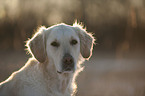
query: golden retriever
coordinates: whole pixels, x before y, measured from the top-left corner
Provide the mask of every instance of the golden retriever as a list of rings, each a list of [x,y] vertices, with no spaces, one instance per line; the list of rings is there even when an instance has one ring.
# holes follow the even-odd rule
[[[1,83],[0,84],[0,96],[71,96],[75,94],[77,86],[76,87],[75,81],[76,77],[81,70],[84,69],[79,65],[84,62],[83,61],[87,60],[91,57],[94,41],[94,37],[84,29],[80,25],[75,23],[73,26],[61,23],[50,27],[49,28],[41,27],[39,29],[34,35],[31,39],[28,40],[26,46],[28,47],[28,51],[30,52],[32,56],[25,65],[19,70],[13,73],[12,74],[9,78]]]

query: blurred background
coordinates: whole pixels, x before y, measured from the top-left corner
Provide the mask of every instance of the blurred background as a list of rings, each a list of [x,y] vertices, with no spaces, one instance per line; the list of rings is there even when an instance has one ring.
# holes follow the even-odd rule
[[[25,41],[32,36],[32,35],[39,26],[43,25],[47,27],[59,23],[64,23],[72,25],[76,19],[84,24],[87,29],[87,31],[95,33],[96,43],[97,43],[94,47],[93,55],[91,59],[84,63],[85,68],[83,72],[81,72],[77,79],[78,87],[78,91],[76,96],[145,96],[145,0],[0,0],[0,81],[4,80],[10,76],[12,72],[17,70],[23,66],[30,56],[26,55],[25,46]]]

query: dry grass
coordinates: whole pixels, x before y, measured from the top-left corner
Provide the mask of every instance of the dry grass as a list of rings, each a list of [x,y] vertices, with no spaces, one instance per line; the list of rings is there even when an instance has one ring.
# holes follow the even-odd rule
[[[107,58],[97,59],[95,54],[90,61],[85,63],[86,68],[85,68],[84,72],[82,72],[78,78],[78,91],[77,96],[145,96],[145,60],[133,59],[126,59],[118,60],[110,58],[109,59]]]

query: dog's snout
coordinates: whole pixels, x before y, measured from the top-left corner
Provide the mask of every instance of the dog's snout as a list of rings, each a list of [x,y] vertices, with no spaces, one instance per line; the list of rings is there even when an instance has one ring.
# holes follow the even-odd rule
[[[63,69],[66,71],[71,71],[74,67],[74,62],[73,57],[69,54],[65,54],[63,58]]]
[[[63,63],[68,64],[68,65],[73,63],[72,57],[70,56],[66,57],[64,57],[63,62]]]

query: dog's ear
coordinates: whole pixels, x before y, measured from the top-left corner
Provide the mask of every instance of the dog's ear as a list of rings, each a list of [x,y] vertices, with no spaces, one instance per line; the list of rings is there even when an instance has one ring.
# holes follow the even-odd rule
[[[95,40],[91,33],[89,33],[79,25],[74,25],[74,27],[78,34],[80,39],[80,51],[82,55],[85,59],[89,59],[90,58],[92,54],[93,46]]]
[[[46,42],[45,35],[46,28],[45,27],[41,27],[37,30],[39,31],[35,33],[33,37],[29,40],[28,41],[26,45],[28,47],[28,51],[30,52],[32,56],[36,58],[39,62],[43,63],[46,59],[46,53],[45,49],[46,51],[45,47],[46,43],[44,42]]]

